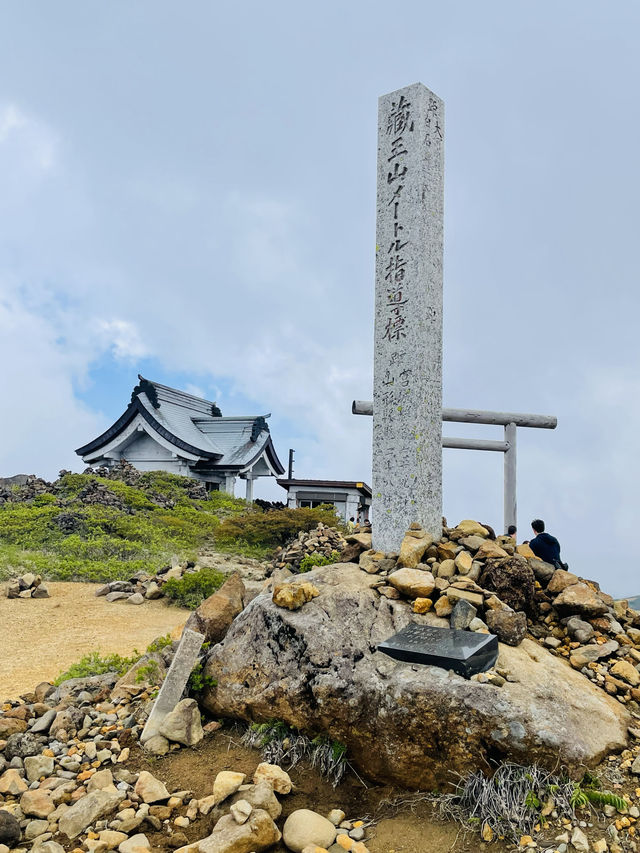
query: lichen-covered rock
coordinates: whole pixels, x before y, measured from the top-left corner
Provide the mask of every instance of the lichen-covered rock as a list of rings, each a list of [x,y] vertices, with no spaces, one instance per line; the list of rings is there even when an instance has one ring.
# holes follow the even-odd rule
[[[535,577],[532,570],[525,559],[520,557],[510,557],[490,561],[481,576],[479,582],[484,589],[495,592],[500,600],[516,611],[523,611],[528,615],[534,615],[536,611],[535,594]]]
[[[156,652],[145,654],[122,676],[116,682],[111,693],[111,699],[116,702],[125,699],[129,699],[144,690],[161,684],[166,674],[166,667],[161,654]]]
[[[518,646],[526,636],[527,628],[527,621],[525,612],[518,612],[511,610],[489,609],[485,615],[486,623],[490,631],[496,635],[500,641],[511,646]]]
[[[293,581],[288,583],[279,584],[274,587],[272,599],[277,606],[291,610],[296,610],[300,608],[319,594],[319,590],[312,584],[308,582]]]
[[[411,667],[376,652],[376,646],[410,623],[425,624],[432,614],[414,615],[406,602],[381,597],[374,588],[378,580],[351,563],[318,568],[307,575],[322,594],[297,612],[277,607],[268,596],[260,596],[236,618],[223,642],[212,648],[204,673],[217,680],[217,686],[206,690],[201,703],[213,714],[258,721],[278,718],[302,731],[324,733],[346,745],[353,762],[373,779],[422,789],[451,785],[452,772],[468,773],[489,758],[541,764],[553,769],[561,762],[574,773],[584,773],[584,766],[594,766],[603,756],[626,745],[630,715],[622,705],[535,642],[525,639],[518,647],[500,646],[499,666],[518,674],[518,682],[505,682],[497,700],[494,686],[471,681],[439,667]]]

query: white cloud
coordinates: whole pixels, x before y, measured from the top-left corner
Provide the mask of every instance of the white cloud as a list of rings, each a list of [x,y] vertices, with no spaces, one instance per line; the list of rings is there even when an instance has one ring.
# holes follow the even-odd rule
[[[110,350],[114,357],[120,360],[133,361],[145,357],[149,351],[142,341],[137,325],[132,321],[121,319],[95,321],[96,329],[104,349]]]
[[[45,175],[55,167],[58,144],[58,137],[47,124],[28,114],[14,103],[0,103],[0,187],[6,192],[14,192],[19,188],[23,191],[31,188]]]
[[[187,393],[200,398],[207,399],[206,392],[199,386],[192,383],[187,383],[183,390]]]
[[[73,387],[75,368],[72,358],[58,342],[55,328],[43,317],[26,309],[2,289],[3,297],[0,302],[0,395],[3,402],[2,437],[0,444],[0,475],[12,475],[16,473],[36,473],[54,478],[61,467],[78,468],[78,460],[73,449],[86,441],[86,436],[98,434],[106,425],[104,419],[96,413],[88,411],[75,397]]]

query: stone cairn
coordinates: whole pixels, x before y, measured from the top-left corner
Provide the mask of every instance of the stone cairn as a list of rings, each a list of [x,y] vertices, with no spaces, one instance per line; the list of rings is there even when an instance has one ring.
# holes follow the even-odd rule
[[[98,589],[95,594],[98,597],[104,596],[108,602],[125,601],[129,604],[140,605],[146,600],[155,600],[165,596],[162,587],[168,580],[173,579],[180,580],[185,574],[199,572],[201,567],[192,562],[188,562],[180,564],[175,560],[173,565],[164,567],[155,575],[151,575],[143,571],[139,571],[128,580],[119,580],[109,582]]]
[[[345,812],[334,808],[326,817],[308,809],[296,809],[278,826],[282,808],[278,798],[292,792],[291,776],[278,765],[261,762],[249,779],[244,773],[227,770],[212,774],[213,786],[198,796],[191,790],[168,788],[162,779],[136,767],[135,747],[150,709],[153,689],[164,679],[178,643],[147,655],[120,679],[113,673],[69,680],[56,687],[44,681],[31,692],[0,706],[0,853],[16,850],[22,853],[64,853],[65,848],[100,853],[115,849],[122,853],[142,853],[146,850],[177,849],[178,853],[232,853],[239,850],[266,850],[282,839],[289,850],[316,853],[328,849],[336,840],[353,853],[368,853],[362,821],[345,819]],[[202,726],[196,699],[182,699],[163,720],[160,731],[167,741],[166,752],[196,745],[221,727],[215,720]],[[188,837],[200,839],[194,847]]]
[[[30,598],[48,598],[49,594],[48,589],[42,583],[42,577],[30,572],[22,575],[13,580],[8,584],[6,592],[7,598],[14,599],[19,598],[23,599]]]
[[[317,554],[330,558],[334,552],[340,553],[345,549],[347,542],[341,533],[336,529],[323,524],[319,523],[314,531],[300,531],[295,539],[290,543],[278,549],[272,562],[273,569],[288,569],[294,572],[298,572],[304,556]]]
[[[570,665],[635,712],[640,712],[640,613],[630,608],[627,601],[617,601],[601,590],[597,583],[538,560],[527,545],[517,546],[511,537],[495,535],[491,527],[466,519],[455,528],[443,527],[443,538],[436,542],[417,524],[412,524],[404,537],[399,553],[383,553],[371,549],[371,535],[366,533],[346,536],[347,544],[341,555],[342,561],[357,562],[364,572],[379,575],[378,593],[389,598],[411,600],[414,613],[426,615],[426,624],[495,634],[502,643],[517,645],[528,635],[555,654],[567,658]],[[481,673],[472,678],[483,681],[493,676]]]

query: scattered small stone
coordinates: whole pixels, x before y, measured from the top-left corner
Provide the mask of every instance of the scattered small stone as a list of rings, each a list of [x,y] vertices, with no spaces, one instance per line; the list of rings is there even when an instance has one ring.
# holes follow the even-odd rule
[[[142,771],[135,786],[135,793],[146,803],[156,803],[168,799],[170,795],[163,783],[147,771]]]
[[[337,831],[333,823],[319,814],[308,809],[299,809],[292,812],[285,822],[282,833],[284,844],[294,853],[300,853],[307,846],[313,844],[326,848],[330,847],[336,837]]]
[[[246,776],[242,773],[231,771],[220,771],[217,775],[214,781],[213,790],[213,801],[212,805],[216,805],[235,793],[245,780]]]
[[[275,792],[284,795],[289,794],[292,788],[292,783],[288,773],[277,765],[264,762],[259,764],[254,774],[253,779],[255,784],[265,780],[271,784]]]
[[[252,806],[246,799],[241,799],[231,805],[230,812],[238,824],[244,824],[249,817],[252,811]]]

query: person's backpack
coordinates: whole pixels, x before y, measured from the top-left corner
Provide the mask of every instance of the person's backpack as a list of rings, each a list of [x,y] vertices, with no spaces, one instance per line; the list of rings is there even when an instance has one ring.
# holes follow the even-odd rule
[[[566,571],[568,571],[569,567],[567,563],[563,562],[559,559],[558,559],[556,560],[555,560],[553,565],[556,570],[559,569]]]

